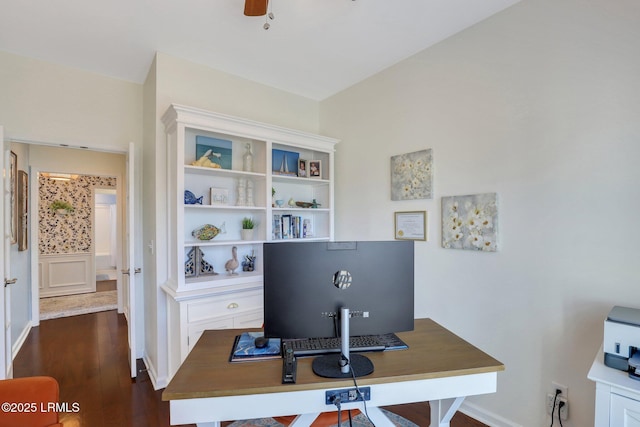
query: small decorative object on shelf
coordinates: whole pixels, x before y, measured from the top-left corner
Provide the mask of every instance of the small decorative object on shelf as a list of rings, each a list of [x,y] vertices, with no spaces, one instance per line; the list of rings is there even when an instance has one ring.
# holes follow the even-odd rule
[[[203,196],[199,197],[196,197],[191,191],[187,190],[185,190],[184,195],[184,204],[189,205],[199,204],[201,205],[203,200]]]
[[[295,207],[296,205],[296,203],[294,199],[292,198],[290,198],[288,202],[288,205],[291,207]]]
[[[251,143],[247,143],[245,146],[246,151],[243,157],[243,170],[247,172],[252,172],[253,170],[253,156]]]
[[[254,199],[254,185],[253,181],[249,179],[246,184],[246,206],[253,207],[255,206]]]
[[[237,190],[237,197],[236,206],[246,206],[246,181],[248,181],[244,178],[240,178],[238,179]]]
[[[238,274],[234,271],[239,267],[239,262],[237,256],[237,247],[233,245],[232,250],[232,258],[228,260],[225,264],[225,269],[229,274],[230,275],[234,275]]]
[[[60,200],[56,200],[51,203],[50,208],[52,212],[60,214],[66,214],[73,213],[75,209],[74,208],[71,204],[65,201]]]
[[[242,270],[246,272],[253,272],[255,269],[255,263],[256,257],[254,251],[252,251],[251,255],[245,255],[245,259],[242,263]]]
[[[272,207],[275,207],[274,203],[274,199],[275,197],[276,191],[274,187],[272,187]]]
[[[215,272],[213,266],[204,260],[204,255],[201,249],[197,246],[192,248],[189,252],[187,256],[188,260],[185,264],[185,277],[195,277],[209,275],[215,275],[219,274]]]
[[[296,204],[296,206],[303,208],[310,208],[313,204],[314,203],[308,202],[303,202],[297,201]]]
[[[196,166],[215,168],[221,168],[220,164],[212,162],[209,157],[212,156],[218,156],[219,158],[220,154],[219,153],[215,153],[210,149],[209,149],[199,158],[195,161],[191,163],[191,165]]]
[[[251,240],[253,239],[253,235],[255,223],[253,219],[248,217],[244,217],[242,221],[242,228],[241,232],[242,240]]]
[[[224,223],[221,228],[215,226],[211,224],[206,224],[192,231],[192,236],[200,240],[210,240],[214,238],[219,234],[224,232]]]
[[[284,200],[280,199],[276,200],[275,202],[277,206],[277,207],[282,208],[284,204]]]
[[[319,208],[317,207],[322,206],[318,203],[317,203],[316,199],[313,199],[312,201],[311,208]]]

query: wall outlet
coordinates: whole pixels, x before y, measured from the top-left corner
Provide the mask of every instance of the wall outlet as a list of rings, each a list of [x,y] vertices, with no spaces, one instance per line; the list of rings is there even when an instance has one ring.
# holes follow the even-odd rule
[[[555,394],[556,390],[560,390],[561,392],[561,396],[567,399],[568,399],[568,387],[562,384],[557,383],[552,381],[551,386],[552,387],[551,392]]]
[[[553,411],[554,420],[558,415],[559,412],[561,420],[567,420],[568,416],[568,401],[565,397],[560,394],[556,397],[555,393],[553,394],[549,393],[547,396],[546,402],[547,414],[551,415]],[[560,409],[560,402],[564,402],[563,406]],[[555,402],[555,411],[554,408],[554,400]]]

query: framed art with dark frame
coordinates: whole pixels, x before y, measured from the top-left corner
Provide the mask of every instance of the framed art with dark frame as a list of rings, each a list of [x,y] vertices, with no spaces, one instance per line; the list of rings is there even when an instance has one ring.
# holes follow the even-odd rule
[[[10,157],[10,193],[11,237],[11,244],[15,244],[18,240],[17,235],[17,228],[18,222],[17,209],[16,196],[17,174],[17,155],[11,150]]]
[[[321,160],[309,160],[308,164],[309,170],[309,176],[310,178],[321,179],[322,177],[322,171]]]
[[[17,239],[18,241],[18,251],[24,251],[28,249],[28,174],[22,170],[18,170],[17,191],[18,221]]]

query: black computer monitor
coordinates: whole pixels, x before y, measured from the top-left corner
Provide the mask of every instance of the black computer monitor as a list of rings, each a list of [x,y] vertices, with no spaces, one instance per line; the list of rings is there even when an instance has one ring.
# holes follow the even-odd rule
[[[414,324],[414,247],[412,241],[386,241],[318,242],[269,242],[264,244],[264,326],[265,336],[287,339],[327,337],[339,337],[340,331],[335,326],[342,308],[348,308],[352,316],[349,322],[350,335],[372,335],[413,330]]]

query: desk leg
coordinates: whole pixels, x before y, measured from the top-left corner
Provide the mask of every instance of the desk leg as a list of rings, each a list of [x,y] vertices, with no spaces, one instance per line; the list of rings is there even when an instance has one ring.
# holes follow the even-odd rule
[[[302,414],[297,416],[289,426],[290,427],[310,427],[313,422],[318,416],[320,414],[314,413],[310,414]]]
[[[465,397],[458,397],[454,399],[446,399],[433,401],[429,401],[430,405],[431,420],[430,427],[450,427],[450,421],[464,400]]]
[[[376,427],[395,427],[395,424],[377,407],[368,407],[367,412],[369,417]],[[364,413],[364,410],[361,411]]]

